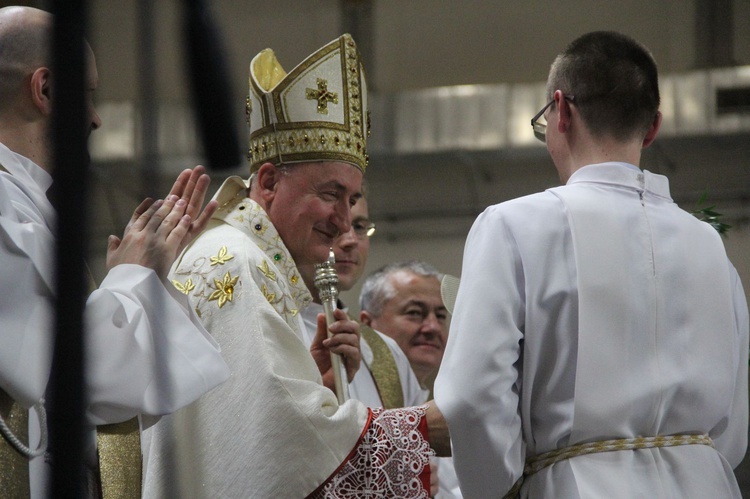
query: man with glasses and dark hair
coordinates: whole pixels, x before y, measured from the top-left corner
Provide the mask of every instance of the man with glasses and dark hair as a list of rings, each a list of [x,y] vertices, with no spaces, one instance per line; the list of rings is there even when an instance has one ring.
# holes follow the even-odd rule
[[[740,463],[746,450],[748,421],[748,308],[737,272],[727,258],[719,233],[672,202],[667,178],[639,169],[641,151],[655,140],[661,121],[656,63],[647,49],[633,39],[613,32],[592,32],[579,38],[554,60],[546,86],[550,102],[531,124],[543,140],[565,186],[491,206],[476,221],[466,242],[462,273],[447,348],[435,386],[435,401],[447,420],[452,439],[456,471],[465,497],[496,497],[519,492],[522,497],[609,498],[658,497],[741,497],[732,469]]]

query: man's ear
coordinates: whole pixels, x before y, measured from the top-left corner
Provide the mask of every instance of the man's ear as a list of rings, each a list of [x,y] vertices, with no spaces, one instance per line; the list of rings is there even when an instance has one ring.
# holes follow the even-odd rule
[[[359,317],[360,322],[370,327],[372,323],[373,319],[372,315],[369,312],[365,311],[361,311]]]
[[[644,138],[642,145],[642,149],[648,147],[655,139],[659,131],[662,120],[662,115],[660,111],[658,111]]]
[[[562,91],[556,90],[554,94],[555,105],[558,110],[558,123],[557,121],[558,132],[565,133],[569,129],[571,121],[571,110],[569,102],[566,100]]]
[[[270,162],[262,164],[257,172],[255,181],[258,187],[258,192],[262,199],[267,202],[272,201],[275,196],[280,181],[283,173],[280,169]]]
[[[46,116],[51,115],[52,109],[52,88],[51,73],[49,69],[45,67],[40,67],[31,75],[30,84],[31,96],[33,104],[40,112]]]

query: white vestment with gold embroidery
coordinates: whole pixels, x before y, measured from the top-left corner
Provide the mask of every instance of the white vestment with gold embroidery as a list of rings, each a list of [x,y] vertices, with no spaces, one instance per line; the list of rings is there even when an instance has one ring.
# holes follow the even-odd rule
[[[303,339],[300,310],[312,300],[286,247],[262,208],[247,196],[244,180],[231,176],[216,195],[220,207],[206,231],[188,247],[171,271],[171,280],[188,295],[193,306],[220,345],[232,372],[231,379],[187,408],[161,420],[144,434],[145,453],[144,497],[291,497],[337,497],[351,485],[354,496],[363,484],[360,473],[347,460],[349,456],[364,455],[371,464],[368,470],[372,488],[393,497],[393,487],[401,487],[398,497],[427,497],[419,478],[428,463],[429,446],[418,430],[424,410],[386,411],[378,416],[353,399],[339,406],[334,393],[323,385],[320,373]],[[385,465],[382,459],[404,459],[412,463],[405,472],[394,473],[394,469]],[[379,436],[390,431],[389,427],[412,437],[398,443]],[[183,462],[179,467],[173,464],[175,456]]]

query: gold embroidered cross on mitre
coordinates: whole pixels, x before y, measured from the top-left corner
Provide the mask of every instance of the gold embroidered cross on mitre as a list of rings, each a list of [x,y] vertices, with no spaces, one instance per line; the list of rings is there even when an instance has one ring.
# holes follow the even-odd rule
[[[309,100],[318,100],[317,111],[321,114],[328,114],[328,103],[338,104],[338,94],[333,92],[328,91],[327,87],[328,83],[325,79],[317,78],[317,89],[307,88],[306,91],[306,98]]]

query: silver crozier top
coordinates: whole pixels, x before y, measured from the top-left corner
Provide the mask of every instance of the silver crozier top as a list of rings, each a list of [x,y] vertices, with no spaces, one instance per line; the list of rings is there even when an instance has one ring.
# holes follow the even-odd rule
[[[314,284],[318,291],[322,303],[330,302],[335,305],[338,298],[338,277],[334,266],[335,262],[334,252],[330,248],[328,260],[315,266]]]

